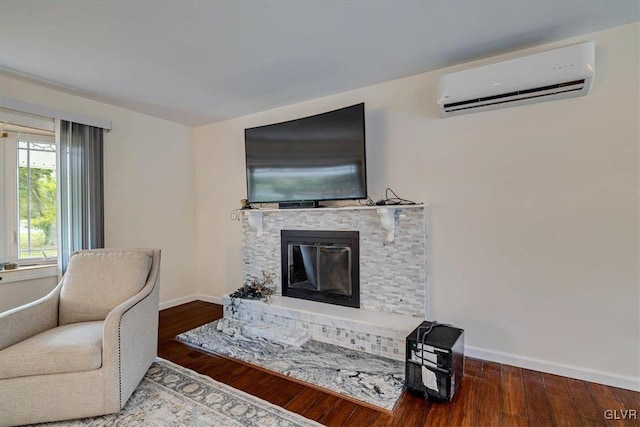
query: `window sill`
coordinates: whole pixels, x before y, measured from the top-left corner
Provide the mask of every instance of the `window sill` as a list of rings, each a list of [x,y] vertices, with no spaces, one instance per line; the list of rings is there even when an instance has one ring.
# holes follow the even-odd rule
[[[1,280],[0,281],[0,285],[7,283],[37,279],[51,277],[57,277],[58,273],[57,269],[57,265],[53,264],[54,265],[43,265],[20,267],[14,270],[1,270],[0,273]]]

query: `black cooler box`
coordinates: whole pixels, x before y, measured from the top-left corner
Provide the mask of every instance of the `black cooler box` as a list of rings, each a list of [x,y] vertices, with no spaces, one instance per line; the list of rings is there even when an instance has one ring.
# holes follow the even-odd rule
[[[464,370],[464,330],[448,325],[425,321],[406,337],[406,368],[405,383],[409,391],[420,395],[425,398],[441,401],[448,401],[452,399],[462,379]]]

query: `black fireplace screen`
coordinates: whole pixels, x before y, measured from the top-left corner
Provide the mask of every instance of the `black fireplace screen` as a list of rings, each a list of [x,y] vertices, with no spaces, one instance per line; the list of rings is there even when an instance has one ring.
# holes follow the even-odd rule
[[[317,231],[281,230],[283,295],[293,297],[359,308],[360,304],[359,291],[359,233],[355,231]]]

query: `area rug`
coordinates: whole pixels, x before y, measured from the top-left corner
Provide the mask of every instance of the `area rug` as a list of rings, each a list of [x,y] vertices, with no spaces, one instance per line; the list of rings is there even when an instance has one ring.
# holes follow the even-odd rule
[[[281,427],[301,427],[322,426],[320,424],[226,385],[162,359],[157,358],[145,375],[142,381],[120,413],[93,418],[88,418],[63,422],[40,424],[42,426],[156,426],[195,426],[238,427],[242,426]]]
[[[387,411],[392,411],[401,395],[404,383],[404,362],[376,356],[366,353],[312,340],[308,341],[301,346],[296,346],[273,342],[263,338],[247,337],[239,333],[234,334],[224,333],[217,328],[218,320],[176,336],[177,340],[204,351],[228,357],[294,378],[321,388]]]

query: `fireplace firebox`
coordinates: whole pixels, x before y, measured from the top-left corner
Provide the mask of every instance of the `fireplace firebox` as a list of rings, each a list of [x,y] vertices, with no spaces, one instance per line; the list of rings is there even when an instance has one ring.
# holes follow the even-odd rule
[[[286,296],[358,308],[360,307],[359,263],[359,231],[318,231],[296,230],[281,230],[282,294]]]

